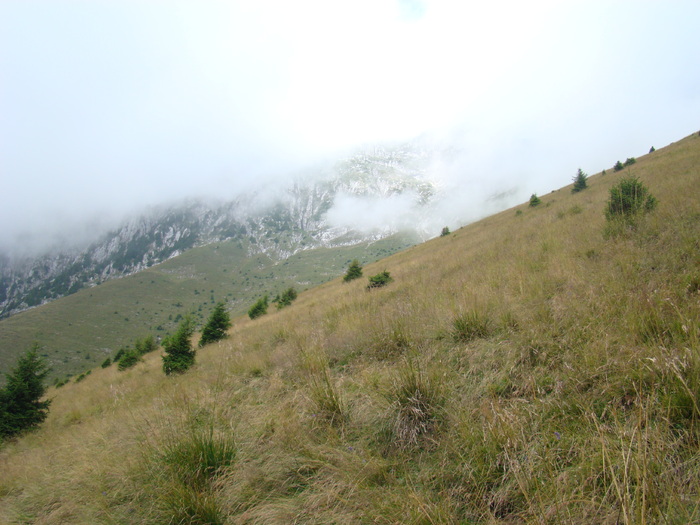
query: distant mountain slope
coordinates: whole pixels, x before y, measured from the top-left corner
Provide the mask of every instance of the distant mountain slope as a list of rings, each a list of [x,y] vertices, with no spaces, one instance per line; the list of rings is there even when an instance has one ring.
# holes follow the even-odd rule
[[[195,200],[154,210],[128,221],[119,228],[106,234],[86,248],[75,248],[34,257],[15,260],[0,255],[0,319],[76,292],[81,289],[143,270],[195,247],[230,239],[247,242],[249,254],[265,253],[275,260],[282,260],[301,250],[323,247],[344,246],[384,237],[397,232],[396,227],[379,227],[372,231],[359,231],[346,223],[339,227],[330,225],[325,217],[339,195],[382,198],[403,194],[419,205],[426,203],[435,192],[435,186],[424,177],[431,154],[415,146],[405,145],[392,148],[377,148],[342,161],[326,174],[314,173],[295,179],[288,187],[241,196],[226,202]]]
[[[365,263],[374,261],[415,244],[419,238],[408,234],[398,234],[375,241],[366,241],[345,246],[321,247],[300,251],[284,259],[263,252],[247,238],[229,240],[191,249],[158,265],[119,279],[113,279],[0,321],[0,371],[9,370],[18,355],[37,342],[52,368],[52,377],[65,377],[97,366],[123,346],[132,345],[136,339],[150,334],[160,338],[173,331],[182,316],[192,314],[200,326],[216,303],[223,300],[234,315],[243,315],[257,298],[269,293],[271,298],[291,286],[301,291],[340,276],[353,258]]]

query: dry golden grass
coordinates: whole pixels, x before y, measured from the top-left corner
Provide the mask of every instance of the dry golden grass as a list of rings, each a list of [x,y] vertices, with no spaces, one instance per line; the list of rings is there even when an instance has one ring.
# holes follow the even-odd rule
[[[366,277],[388,269],[395,282],[368,293],[365,279],[343,284],[340,279],[301,294],[292,306],[253,321],[237,318],[227,340],[198,350],[196,366],[183,376],[164,377],[157,354],[125,373],[110,367],[55,391],[49,419],[38,431],[0,448],[0,520],[16,523],[700,523],[700,137],[694,135],[644,157],[628,169],[658,198],[659,206],[631,232],[605,239],[604,205],[610,188],[624,175],[611,172],[590,177],[588,190],[572,195],[569,186],[541,197],[543,205],[530,209],[526,203],[364,268]],[[174,466],[168,447],[202,458],[202,466],[188,460]],[[235,459],[218,461],[228,446],[235,446]]]

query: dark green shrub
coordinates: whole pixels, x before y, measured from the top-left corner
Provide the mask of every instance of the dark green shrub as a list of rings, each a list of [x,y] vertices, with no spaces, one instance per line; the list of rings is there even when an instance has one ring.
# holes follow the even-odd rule
[[[653,146],[652,146],[649,151],[649,153],[653,153],[655,151],[655,147]]]
[[[657,206],[657,199],[651,195],[646,187],[636,177],[630,176],[622,179],[615,186],[610,189],[610,194],[605,211],[606,217],[609,221],[616,219],[632,220],[640,214],[652,211]]]
[[[587,187],[587,179],[588,175],[586,174],[579,168],[577,174],[573,179],[574,185],[573,183],[572,193],[576,193],[588,188]]]
[[[447,236],[451,233],[449,227],[446,226],[442,229],[440,237],[441,236],[442,237]]]
[[[192,346],[191,339],[194,329],[193,323],[190,317],[186,316],[180,324],[177,331],[173,336],[166,338],[163,342],[163,347],[166,353],[162,356],[163,362],[163,369],[166,375],[177,373],[183,373],[191,367],[195,361],[195,351]]]
[[[155,351],[158,347],[157,343],[152,335],[149,335],[135,342],[135,348],[138,355],[144,355],[151,352]]]
[[[119,371],[123,371],[136,365],[140,360],[140,354],[135,350],[128,350],[124,352],[118,362],[117,367]]]
[[[384,271],[374,276],[369,277],[369,284],[367,285],[367,289],[370,289],[382,287],[392,282],[394,280],[390,276],[389,271]]]
[[[223,302],[219,302],[215,307],[211,314],[207,323],[203,329],[199,343],[200,347],[220,340],[226,337],[226,332],[231,326],[231,320]]]
[[[637,160],[633,157],[629,158],[627,158],[624,164],[625,167],[629,166],[635,163],[636,161]]]
[[[344,282],[348,282],[358,278],[362,277],[363,273],[362,271],[362,267],[357,259],[354,259],[351,263],[343,279]]]
[[[110,366],[111,366],[112,362],[111,357],[110,359],[109,357],[105,359],[101,365],[102,368],[106,368]]]
[[[623,170],[624,168],[623,164],[618,160],[614,166],[614,171],[617,172]]]
[[[538,198],[536,194],[532,194],[529,201],[529,207],[533,207],[537,206],[541,204],[541,200]]]
[[[51,400],[42,400],[46,391],[44,381],[50,370],[38,353],[39,347],[35,345],[18,359],[16,367],[6,376],[6,384],[0,391],[0,438],[11,437],[36,427],[46,419]]]
[[[75,380],[74,382],[77,383],[83,381],[87,376],[91,374],[91,370],[89,370],[85,372],[80,374]]]
[[[251,319],[255,319],[267,313],[268,303],[268,296],[266,295],[260,299],[249,309],[248,314]]]
[[[127,351],[125,348],[120,348],[117,352],[113,358],[113,362],[118,362],[121,358],[123,354]]]
[[[280,309],[284,308],[285,306],[289,306],[297,297],[297,293],[295,288],[291,287],[285,291],[279,298],[277,302],[277,308]]]

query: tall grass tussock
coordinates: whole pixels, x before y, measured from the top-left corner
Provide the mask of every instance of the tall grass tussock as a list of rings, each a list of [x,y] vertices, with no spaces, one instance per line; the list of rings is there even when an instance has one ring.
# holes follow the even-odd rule
[[[158,351],[143,355],[143,361],[130,369],[97,368],[80,382],[50,390],[51,412],[41,428],[0,447],[0,523],[183,523],[270,524],[307,523],[700,524],[700,140],[697,133],[624,166],[587,177],[587,189],[572,193],[570,186],[540,197],[540,206],[522,205],[455,231],[362,268],[366,276],[390,271],[393,283],[367,291],[367,281],[339,279],[300,293],[292,305],[259,317],[235,319],[226,339],[199,348],[194,365],[184,373],[165,376]],[[618,235],[607,234],[606,207],[614,187],[625,177],[634,177],[655,197],[655,204]]]

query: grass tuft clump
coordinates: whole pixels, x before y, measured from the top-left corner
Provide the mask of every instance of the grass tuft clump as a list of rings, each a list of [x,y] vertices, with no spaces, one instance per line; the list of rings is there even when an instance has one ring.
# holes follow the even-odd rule
[[[683,354],[672,356],[667,362],[666,374],[669,378],[664,397],[664,401],[667,411],[669,421],[674,429],[684,429],[695,435],[700,429],[700,350],[696,348],[688,348]]]
[[[236,445],[232,434],[227,434],[216,432],[212,424],[208,424],[202,427],[194,427],[180,435],[170,436],[163,444],[163,449],[159,456],[160,462],[174,473],[177,478],[184,484],[202,489],[226,468],[232,465],[236,457]]]
[[[212,413],[200,410],[190,415],[189,420],[166,428],[158,439],[151,441],[144,451],[140,470],[136,475],[142,487],[148,487],[147,493],[136,495],[150,501],[151,510],[142,517],[145,522],[189,524],[224,524],[227,513],[219,495],[219,480],[223,479],[236,460],[237,447],[232,430],[217,424]]]
[[[182,484],[167,484],[162,487],[163,492],[159,501],[161,510],[164,514],[163,518],[165,523],[188,525],[224,525],[226,521],[226,515],[222,510],[221,506],[214,495],[207,491],[202,492]]]
[[[391,424],[390,431],[392,444],[400,450],[421,448],[436,443],[436,434],[441,423],[444,419],[444,409],[446,398],[443,386],[442,380],[435,375],[431,375],[418,364],[414,359],[409,357],[401,365],[390,389],[386,396],[391,403]]]
[[[308,389],[309,397],[314,405],[314,415],[318,420],[326,422],[333,426],[339,426],[347,421],[347,411],[342,397],[332,378],[327,356],[323,352],[302,352],[302,365],[308,376]]]
[[[458,343],[465,343],[475,340],[489,337],[494,331],[494,326],[492,320],[487,316],[479,311],[474,309],[463,313],[456,317],[452,323],[452,336],[454,341]]]

